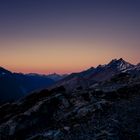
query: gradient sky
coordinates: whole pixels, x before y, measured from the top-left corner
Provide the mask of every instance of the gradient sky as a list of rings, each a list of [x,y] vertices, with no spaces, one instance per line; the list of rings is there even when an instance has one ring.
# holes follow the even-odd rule
[[[95,65],[107,63],[112,59],[122,57],[128,61],[135,64],[140,62],[140,0],[0,0],[0,65],[12,71],[28,73],[32,72],[43,73],[68,73],[83,70]]]

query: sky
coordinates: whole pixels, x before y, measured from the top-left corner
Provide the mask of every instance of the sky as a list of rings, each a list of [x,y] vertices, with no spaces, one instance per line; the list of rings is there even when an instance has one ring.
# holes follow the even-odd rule
[[[100,64],[105,64],[115,58],[122,58],[132,63],[136,64],[140,62],[140,13],[140,0],[0,0],[0,65],[12,71],[27,73],[42,73],[46,74],[51,73],[66,73],[77,72],[88,68],[92,66],[95,67]]]

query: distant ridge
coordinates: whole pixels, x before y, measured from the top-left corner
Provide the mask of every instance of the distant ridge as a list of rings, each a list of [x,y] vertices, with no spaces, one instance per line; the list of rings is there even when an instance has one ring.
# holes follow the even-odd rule
[[[64,86],[66,89],[71,90],[79,88],[86,88],[96,83],[106,81],[110,79],[114,76],[119,74],[120,73],[127,73],[140,75],[140,64],[134,65],[128,62],[121,58],[119,59],[115,59],[111,60],[108,64],[100,65],[96,67],[91,67],[88,69],[81,72],[74,73],[67,75],[60,75],[56,73],[51,74],[47,75],[42,75],[34,73],[27,74],[17,73],[13,73],[8,70],[7,70],[2,67],[0,67],[0,102],[7,101],[12,101],[20,98],[34,91],[46,88],[52,88],[60,86]]]
[[[13,73],[8,70],[7,70],[2,67],[0,67],[0,104],[1,104],[5,102],[14,101],[36,90],[39,90],[47,87],[55,83],[56,81],[46,76],[34,74],[35,75],[31,75],[19,73]]]
[[[115,59],[111,60],[108,64],[100,65],[99,64],[96,68],[92,67],[88,69],[78,73],[73,73],[68,76],[60,81],[54,86],[53,87],[62,85],[66,87],[67,89],[72,90],[74,88],[82,87],[85,88],[97,82],[104,81],[108,80],[113,77],[113,76],[122,72],[127,72],[129,69],[129,71],[133,69],[137,66],[130,63],[126,61],[122,58],[118,59]]]

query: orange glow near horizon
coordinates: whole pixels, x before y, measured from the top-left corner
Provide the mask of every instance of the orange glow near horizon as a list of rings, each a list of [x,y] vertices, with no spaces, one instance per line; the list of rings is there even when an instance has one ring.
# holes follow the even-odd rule
[[[92,66],[95,67],[100,64],[104,64],[108,63],[111,59],[123,57],[125,60],[135,64],[138,63],[139,55],[138,50],[134,50],[130,47],[131,48],[127,47],[127,49],[121,47],[124,45],[128,45],[129,44],[117,43],[112,41],[98,40],[89,40],[91,39],[86,40],[80,39],[82,40],[72,40],[64,39],[66,40],[56,39],[50,39],[48,40],[19,40],[3,42],[1,41],[0,45],[3,46],[3,47],[0,53],[1,58],[0,61],[0,65],[10,70],[15,72],[32,73],[40,73],[44,74],[53,73],[68,73],[81,71],[86,69]]]

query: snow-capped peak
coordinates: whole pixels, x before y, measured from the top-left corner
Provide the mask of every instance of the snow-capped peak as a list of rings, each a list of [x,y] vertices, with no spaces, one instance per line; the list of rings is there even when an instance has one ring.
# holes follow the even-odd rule
[[[127,62],[121,58],[119,59],[114,59],[106,66],[113,68],[117,68],[117,70],[121,71],[132,68],[133,67],[135,66],[133,65],[128,62]]]

